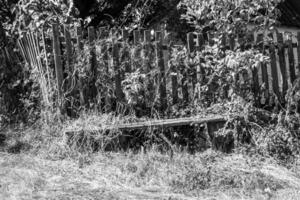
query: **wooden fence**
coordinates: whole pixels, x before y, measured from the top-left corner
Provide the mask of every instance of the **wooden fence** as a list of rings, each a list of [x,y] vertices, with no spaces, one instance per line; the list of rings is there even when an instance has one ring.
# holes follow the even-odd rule
[[[253,33],[253,35],[249,35],[248,39],[244,41],[239,40],[239,38],[230,38],[223,36],[221,44],[224,48],[234,50],[237,46],[242,49],[254,47],[258,48],[260,52],[270,57],[270,64],[261,63],[257,69],[256,67],[249,71],[250,75],[253,79],[253,90],[256,99],[261,104],[270,104],[274,103],[274,98],[271,101],[271,97],[277,97],[279,102],[284,103],[284,99],[287,92],[292,86],[299,75],[300,69],[300,48],[299,44],[300,38],[300,32],[298,32],[296,36],[291,33],[280,33],[276,31],[269,33]],[[188,36],[188,45],[189,51],[196,51],[200,48],[197,44],[203,45],[202,40],[202,35],[190,33]],[[210,41],[210,37],[208,34],[208,45],[212,45],[214,41]]]
[[[109,32],[102,28],[96,30],[92,27],[89,27],[87,33],[87,40],[91,48],[89,48],[90,53],[89,78],[91,81],[90,87],[86,88],[82,87],[83,80],[79,77],[76,85],[79,92],[80,104],[84,105],[90,100],[85,97],[88,96],[92,99],[96,99],[98,94],[104,100],[105,111],[108,112],[112,110],[112,105],[116,102],[124,102],[125,95],[121,85],[126,73],[135,71],[134,67],[139,66],[140,70],[146,74],[156,68],[157,73],[154,80],[146,80],[144,84],[147,89],[147,93],[144,98],[150,98],[149,101],[158,101],[162,112],[169,106],[182,102],[188,102],[195,99],[197,86],[203,84],[204,74],[201,65],[196,66],[191,76],[186,71],[170,67],[167,62],[167,57],[170,47],[164,44],[164,31],[155,31],[153,35],[150,30],[139,30],[133,31],[133,39],[126,30]],[[299,73],[300,65],[300,33],[295,36],[285,38],[282,33],[275,32],[268,35],[273,39],[273,43],[264,42],[264,34],[258,34],[250,35],[246,41],[242,41],[237,38],[230,38],[223,36],[221,44],[224,49],[229,49],[233,50],[238,46],[243,49],[253,46],[259,47],[262,52],[269,55],[271,60],[270,64],[262,64],[257,68],[253,68],[250,72],[253,79],[253,90],[256,100],[262,104],[273,104],[275,95],[280,102],[284,102],[284,97]],[[29,64],[42,68],[42,61],[47,68],[39,69],[44,75],[42,80],[47,81],[51,75],[47,71],[50,66],[48,53],[52,53],[55,67],[55,73],[58,95],[62,106],[64,99],[65,85],[69,80],[65,80],[65,73],[71,74],[74,69],[74,55],[78,57],[78,53],[82,52],[84,47],[85,37],[84,31],[77,27],[75,31],[71,31],[68,26],[60,26],[53,23],[52,30],[52,51],[47,44],[47,38],[45,38],[44,33],[28,33],[23,35],[18,42],[23,56]],[[112,72],[114,84],[113,89],[114,99],[106,94],[99,94],[100,93],[95,86],[98,74],[96,55],[97,41],[108,36],[109,33],[114,35],[109,43],[101,43],[100,51],[103,52],[103,67]],[[194,33],[187,34],[187,48],[190,56],[205,45],[215,45],[210,33],[205,40],[202,34]],[[129,39],[133,41],[133,45],[137,47],[133,55],[124,47],[128,44]],[[43,51],[46,59],[40,59]],[[153,61],[155,58],[155,66],[152,65]],[[133,63],[139,61],[141,65]],[[159,99],[154,99],[155,95]]]

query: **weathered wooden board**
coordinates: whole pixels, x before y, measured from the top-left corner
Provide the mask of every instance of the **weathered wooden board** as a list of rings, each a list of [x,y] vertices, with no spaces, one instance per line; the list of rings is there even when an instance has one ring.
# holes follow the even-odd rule
[[[218,122],[226,122],[227,120],[225,116],[219,115],[213,115],[215,116],[203,117],[189,117],[185,118],[169,119],[155,120],[151,120],[143,122],[138,122],[122,124],[114,124],[110,126],[105,126],[105,130],[137,130],[141,129],[162,128],[166,128],[180,126],[189,125],[200,124]],[[96,128],[85,130],[90,132],[97,131],[101,131],[101,127],[97,128]],[[82,130],[67,129],[65,132],[66,134],[70,132],[75,132],[80,131]]]

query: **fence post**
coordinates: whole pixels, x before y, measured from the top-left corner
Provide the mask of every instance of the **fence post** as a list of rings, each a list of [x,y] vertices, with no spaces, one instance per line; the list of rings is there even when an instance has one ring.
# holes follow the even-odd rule
[[[160,32],[156,32],[155,35],[156,44],[155,45],[155,49],[156,57],[157,67],[159,70],[159,88],[160,96],[161,110],[163,111],[167,108],[167,104],[166,87],[166,83],[165,70],[163,54],[162,43],[162,33]]]
[[[277,37],[278,45],[278,54],[280,66],[280,69],[282,77],[282,82],[283,80],[282,87],[282,102],[284,101],[286,93],[288,89],[288,81],[286,68],[285,55],[284,48],[283,37],[282,33],[275,33]]]
[[[54,23],[56,24],[52,24],[53,38],[53,50],[55,66],[56,77],[58,92],[58,99],[59,109],[61,114],[64,114],[64,107],[63,90],[62,86],[63,82],[63,71],[61,57],[60,43],[59,39],[59,35],[58,24]]]

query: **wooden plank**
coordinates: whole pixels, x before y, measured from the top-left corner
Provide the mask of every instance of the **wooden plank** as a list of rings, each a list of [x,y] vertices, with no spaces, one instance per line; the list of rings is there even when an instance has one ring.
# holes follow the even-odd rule
[[[76,28],[76,32],[77,46],[78,50],[81,50],[79,51],[83,50],[83,41],[82,43],[83,37],[83,33],[81,27],[77,26]]]
[[[239,46],[239,49],[240,47],[241,51],[244,51],[245,49],[245,44],[246,42],[244,37],[240,35],[238,35],[237,42]]]
[[[129,33],[128,30],[124,29],[122,29],[122,39],[124,42],[128,42],[129,37]]]
[[[22,40],[19,38],[18,40],[17,38],[17,43],[22,55],[24,60],[28,63],[29,63],[29,61],[26,55]]]
[[[40,57],[40,52],[39,54],[40,49],[40,45],[38,44],[37,43],[37,39],[35,34],[31,32],[30,31],[27,35],[27,36],[30,46],[32,53],[34,63],[39,75],[39,81],[40,87],[42,94],[43,101],[47,106],[48,102],[48,95],[47,90],[44,89],[48,87],[47,86],[44,78],[43,68],[42,70],[42,65]]]
[[[45,61],[46,68],[47,74],[48,84],[52,83],[50,82],[51,76],[49,68],[50,67],[49,64],[47,53],[47,46],[45,36],[45,34],[43,30],[41,32],[43,46]]]
[[[133,33],[133,44],[135,45],[132,59],[132,64],[131,68],[134,72],[139,66],[140,68],[141,62],[140,64],[141,50],[141,40],[140,31],[138,30],[134,30]]]
[[[282,77],[282,98],[281,100],[283,101],[285,97],[286,93],[288,89],[288,84],[287,69],[285,60],[284,45],[283,41],[283,37],[282,33],[275,33],[277,37],[278,45],[278,55],[280,67],[280,69]]]
[[[184,104],[188,104],[189,102],[189,96],[188,85],[187,70],[186,72],[185,66],[180,66],[180,71],[182,76],[181,83],[182,94],[183,98],[183,102]]]
[[[163,55],[162,44],[162,33],[160,32],[156,32],[155,35],[155,41],[156,39],[155,47],[156,63],[157,67],[159,70],[159,83],[160,101],[161,111],[164,111],[167,107],[167,101],[166,86],[165,67]]]
[[[130,53],[128,47],[129,34],[127,30],[123,29],[122,32],[123,47],[122,62],[124,65],[124,72],[126,73],[130,73],[131,71],[130,57]]]
[[[134,41],[134,45],[139,45],[140,43],[141,38],[140,35],[140,30],[134,30],[133,33]]]
[[[99,30],[99,36],[102,42],[101,45],[101,53],[103,57],[104,67],[106,72],[104,73],[108,74],[110,73],[109,70],[109,52],[109,48],[107,43],[106,40],[105,41],[108,32],[107,32],[106,28],[102,27]],[[110,93],[111,91],[106,88],[104,94],[101,94],[104,98],[105,103],[104,110],[107,114],[108,113],[112,111],[112,96]]]
[[[207,123],[220,122],[226,122],[227,120],[226,116],[218,115],[213,115],[215,116],[200,117],[194,116],[196,117],[181,118],[173,119],[153,120],[151,120],[143,122],[138,122],[122,124],[113,124],[110,126],[105,126],[105,130],[133,130],[144,129],[163,128],[181,126]],[[80,130],[76,130],[70,129],[65,131],[65,134],[77,132],[75,131],[82,131]],[[84,130],[87,131],[91,131],[89,132],[97,131],[101,130],[101,127],[97,128]]]
[[[94,42],[95,38],[95,31],[94,27],[90,26],[88,28],[88,39],[91,46]]]
[[[270,52],[271,65],[272,81],[273,91],[278,98],[280,97],[280,93],[279,88],[277,65],[276,58],[275,46],[271,44],[269,52]]]
[[[126,124],[117,125],[116,127],[119,129],[122,130],[127,129],[139,129],[152,128],[159,127],[161,128],[179,126],[189,125],[200,124],[210,122],[215,122],[226,121],[226,118],[223,116],[215,116],[211,118],[199,118],[195,117],[174,119],[158,120],[156,120],[145,122],[136,123]],[[112,129],[116,128],[113,126],[110,128]]]
[[[213,46],[215,42],[214,42],[213,38],[214,40],[214,34],[212,32],[208,32],[207,34],[208,38],[208,44],[211,46]]]
[[[64,34],[66,45],[66,66],[65,71],[68,73],[72,73],[73,71],[72,66],[71,62],[72,64],[72,46],[71,37],[69,29],[69,25],[65,25],[64,28]]]
[[[60,44],[59,37],[59,33],[58,24],[52,24],[53,38],[53,48],[54,60],[55,66],[56,78],[58,93],[58,101],[59,109],[61,114],[64,114],[64,110],[63,109],[64,105],[63,92],[64,92],[62,87],[63,85],[63,70],[61,56]]]
[[[93,75],[97,75],[95,74],[96,72],[96,55],[94,54],[96,54],[95,50],[96,52],[95,45],[95,31],[94,27],[88,27],[88,36],[89,44],[91,48],[91,53],[90,51],[91,56],[90,65],[91,65],[91,69],[93,73]]]
[[[36,68],[37,66],[36,60],[34,54],[32,44],[30,40],[29,33],[23,35],[25,36],[24,39],[25,43],[27,47],[28,54],[30,58],[31,63],[30,61],[30,64],[33,65],[31,66]]]
[[[226,49],[226,41],[227,35],[228,34],[224,33],[220,36],[220,43],[222,51],[225,51]]]
[[[103,57],[103,61],[105,66],[106,73],[109,73],[109,63],[108,65],[109,59],[109,46],[105,40],[105,37],[106,39],[108,33],[106,29],[102,27],[99,30],[99,37],[102,42],[101,45],[101,53]]]
[[[200,57],[198,57],[199,63],[199,65],[197,65],[196,73],[197,73],[197,81],[202,87],[204,80],[205,72],[201,62],[202,61]],[[204,46],[205,42],[204,38],[202,34],[198,34],[197,38],[199,47],[199,49],[202,49]],[[225,42],[227,41],[222,41]],[[225,44],[224,45],[225,47]]]
[[[21,39],[24,49],[26,56],[28,60],[28,64],[32,66],[33,66],[33,64],[31,60],[31,58],[32,60],[30,51],[27,41],[27,37],[25,33],[23,33]]]
[[[48,93],[50,88],[49,83],[50,85],[50,80],[46,78],[48,74],[43,67],[44,66],[42,60],[41,56],[42,56],[40,41],[40,36],[38,31],[35,33],[31,35],[33,36],[37,52],[37,58],[39,65],[40,74],[41,78],[40,83],[42,85],[41,88],[43,94],[43,98],[45,103],[45,105],[47,108],[50,104],[49,99],[49,95]],[[47,70],[47,65],[46,68]]]
[[[190,72],[188,72],[189,76],[187,77],[188,79],[188,84],[189,82],[188,88],[190,96],[190,99],[194,99],[195,98],[194,93],[195,95],[195,90],[197,82],[197,71],[196,73],[197,67],[187,70]],[[198,41],[196,37],[195,39],[196,34],[192,32],[187,34],[187,43],[188,53],[188,57],[191,58],[195,57],[196,53],[196,46],[200,45],[196,43],[198,43]]]
[[[196,35],[197,39],[196,37],[197,45],[198,50],[200,50],[204,47],[205,43],[205,41],[204,37],[202,33],[199,33]]]
[[[122,90],[121,81],[122,83],[121,76],[121,71],[119,59],[119,45],[118,43],[114,43],[113,46],[113,60],[114,66],[115,82],[115,94],[118,102],[121,102],[123,99],[124,95]]]
[[[94,27],[90,27],[92,26],[88,27],[88,36],[89,44],[91,48],[90,55],[91,55],[90,66],[91,68],[90,69],[92,72],[93,76],[95,76],[96,70],[96,63],[95,46],[94,44],[95,40],[95,32]]]
[[[297,32],[297,48],[298,62],[298,67],[297,65],[298,69],[298,76],[296,77],[300,77],[300,32]]]
[[[256,67],[257,66],[253,67],[252,72],[253,86],[253,90],[255,102],[256,105],[261,104],[259,103],[260,101],[260,94],[259,89],[260,91],[258,72],[258,66]]]
[[[195,50],[195,45],[196,47],[194,39],[195,35],[194,33],[188,33],[187,36],[187,45],[188,53],[190,54],[194,52]]]
[[[149,55],[150,57],[150,49],[151,35],[151,31],[149,30],[145,30],[144,32],[144,36],[143,51],[142,49],[143,53],[143,70],[146,74],[147,73],[150,71],[151,64],[150,59]]]
[[[230,51],[231,49],[233,51],[235,48],[235,39],[233,35],[228,35],[228,39]]]
[[[255,33],[251,32],[247,34],[247,38],[245,46],[245,49],[249,49],[253,47],[254,45],[254,41],[253,43],[254,39],[254,34]]]
[[[77,45],[77,55],[79,55],[83,49],[82,36],[82,32],[81,27],[77,26],[76,29]],[[81,77],[79,77],[78,84],[79,93],[80,105],[83,108],[85,105],[85,97],[83,87],[83,82]]]
[[[90,73],[89,82],[89,86],[88,84],[89,90],[85,93],[87,93],[87,97],[91,99],[88,100],[93,103],[97,101],[96,100],[98,94],[96,86],[97,76],[97,61],[96,54],[95,39],[96,39],[95,35],[95,31],[94,27],[90,26],[88,28],[88,38],[90,49],[90,59],[89,64],[90,62],[89,69]]]
[[[264,92],[264,96],[267,100],[269,93],[269,85],[268,76],[267,65],[265,63],[261,63],[262,79],[262,81],[265,86],[265,88],[263,92]],[[264,43],[264,35],[262,34],[258,34],[257,38],[257,42],[256,42],[260,49],[263,54],[265,54]]]
[[[151,42],[151,31],[149,30],[144,30],[143,34],[144,32],[144,42]]]
[[[41,80],[46,87],[47,89],[47,85],[45,77],[45,73],[44,71],[42,62],[41,57],[41,47],[39,41],[40,41],[39,37],[38,32],[37,33],[33,33],[31,34],[32,36],[33,42],[35,46],[36,56],[37,61],[38,63],[41,79]],[[46,90],[45,93],[47,94],[45,94],[47,99],[48,99],[48,95]],[[45,89],[45,87],[42,88]]]
[[[296,79],[295,66],[294,54],[293,50],[292,41],[291,35],[286,41],[288,45],[288,56],[289,64],[289,68],[291,83],[293,84]]]
[[[145,84],[144,82],[145,92],[145,101],[148,101],[148,103],[152,104],[154,99],[155,94],[154,87],[153,77],[151,77],[151,62],[150,58],[151,40],[151,31],[149,30],[144,30],[143,34],[144,38],[143,49],[143,71],[146,75]]]
[[[25,36],[21,35],[18,40],[18,45],[21,51],[21,53],[22,53],[25,60],[28,64],[30,64],[30,60],[26,50],[25,47],[24,41],[23,38]]]
[[[172,65],[171,68],[171,77],[172,93],[172,99],[173,101],[172,100],[173,105],[177,104],[178,102],[178,70],[177,70],[175,65]]]

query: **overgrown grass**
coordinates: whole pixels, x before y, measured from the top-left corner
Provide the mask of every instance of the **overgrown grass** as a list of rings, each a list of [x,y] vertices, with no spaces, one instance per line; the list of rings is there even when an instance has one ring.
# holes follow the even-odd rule
[[[138,119],[131,117],[124,118],[111,115],[102,115],[87,113],[75,121],[61,121],[55,118],[28,128],[22,127],[6,130],[7,140],[4,150],[11,153],[0,153],[0,199],[145,199],[298,199],[300,188],[300,159],[295,156],[285,165],[270,157],[267,151],[271,144],[275,129],[270,130],[265,129],[260,138],[268,136],[268,132],[273,133],[267,140],[256,140],[258,150],[250,153],[242,150],[237,150],[231,154],[226,154],[209,149],[205,151],[191,154],[186,151],[176,151],[172,157],[166,152],[162,152],[159,146],[154,145],[150,148],[142,148],[139,152],[130,150],[114,152],[93,152],[88,150],[80,151],[67,145],[64,139],[64,128],[69,127],[76,129],[93,129],[123,122],[135,121]],[[285,143],[274,143],[274,148],[278,144],[282,145]],[[17,147],[18,151],[10,150]],[[267,141],[266,146],[262,143]],[[280,128],[281,132],[286,130]],[[257,131],[255,138],[259,135]]]
[[[1,153],[0,160],[0,199],[7,199],[132,199],[283,199],[298,199],[300,188],[299,166],[294,166],[298,171],[294,172],[276,164],[273,160],[269,160],[237,154],[227,155],[209,150],[205,152],[192,155],[183,152],[174,155],[172,160],[167,154],[161,154],[154,148],[148,151],[137,153],[99,153],[88,155],[82,155],[74,159],[66,159],[54,161],[30,154],[22,154],[14,155]]]

